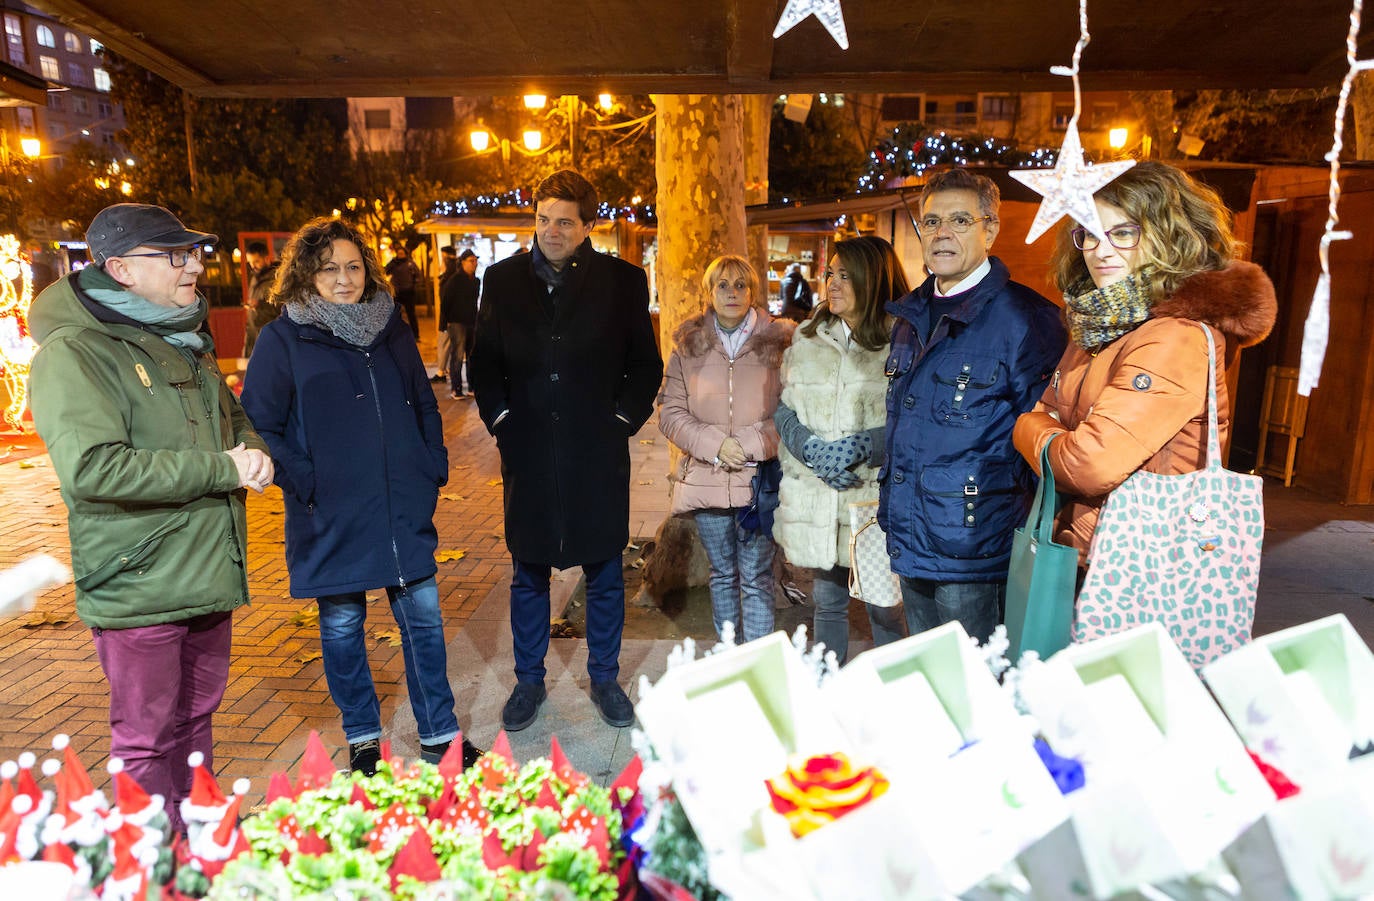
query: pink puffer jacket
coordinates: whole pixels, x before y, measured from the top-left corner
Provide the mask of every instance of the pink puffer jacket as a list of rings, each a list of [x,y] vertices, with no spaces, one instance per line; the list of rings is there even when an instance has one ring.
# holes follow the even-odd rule
[[[730,473],[713,462],[724,439],[734,436],[751,460],[763,461],[776,456],[779,440],[772,418],[781,392],[779,369],[783,353],[791,341],[793,324],[756,311],[757,323],[733,362],[729,361],[715,326],[714,314],[710,310],[682,324],[675,335],[675,348],[670,356],[660,397],[659,429],[684,455],[682,465],[672,477],[674,485],[671,513],[678,514],[700,509],[741,507],[750,503],[753,467]]]

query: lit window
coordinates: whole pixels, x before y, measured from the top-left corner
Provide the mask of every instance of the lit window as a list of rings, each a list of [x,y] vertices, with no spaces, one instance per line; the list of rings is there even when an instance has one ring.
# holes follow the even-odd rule
[[[5,14],[4,18],[6,42],[10,61],[17,65],[26,65],[26,56],[22,25],[18,16],[11,14]]]
[[[80,53],[83,48],[81,38],[73,32],[66,32],[64,36],[64,44],[66,51],[74,53]]]
[[[61,77],[61,71],[56,57],[40,56],[40,67],[43,77],[52,81],[60,81]]]
[[[21,133],[30,134],[34,134],[34,113],[32,108],[28,107],[17,107],[15,111],[18,128]]]
[[[47,25],[39,25],[36,29],[35,35],[37,43],[41,46],[51,48],[56,48],[54,32]]]
[[[90,51],[92,55],[99,55],[104,49],[104,45],[99,41],[93,38],[90,41]]]
[[[108,72],[102,68],[96,68],[93,73],[94,79],[94,84],[97,89],[103,91],[111,91],[111,81]]]
[[[987,121],[1011,121],[1015,118],[1016,106],[1016,101],[1014,97],[1005,95],[990,95],[982,97],[982,120]]]

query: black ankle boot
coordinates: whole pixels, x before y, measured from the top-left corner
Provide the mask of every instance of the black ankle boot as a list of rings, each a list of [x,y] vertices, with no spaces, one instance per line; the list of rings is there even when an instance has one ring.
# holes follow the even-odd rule
[[[358,743],[349,745],[350,769],[354,772],[359,772],[368,777],[375,775],[377,766],[380,761],[380,739],[370,739]]]

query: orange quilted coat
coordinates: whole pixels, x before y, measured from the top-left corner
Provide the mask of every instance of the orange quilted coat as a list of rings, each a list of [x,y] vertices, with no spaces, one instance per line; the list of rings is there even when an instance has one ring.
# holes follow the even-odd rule
[[[1041,448],[1055,435],[1063,436],[1050,446],[1050,462],[1060,492],[1069,496],[1057,519],[1056,541],[1076,547],[1082,566],[1105,497],[1136,470],[1174,475],[1199,470],[1205,463],[1207,431],[1207,343],[1198,321],[1211,327],[1217,348],[1218,425],[1223,446],[1228,435],[1231,415],[1225,378],[1242,348],[1256,344],[1268,335],[1276,319],[1277,303],[1272,282],[1259,266],[1235,260],[1225,270],[1202,272],[1183,281],[1174,295],[1154,305],[1150,319],[1093,355],[1071,343],[1043,396],[1032,411],[1018,418],[1013,437],[1016,448],[1038,473]]]

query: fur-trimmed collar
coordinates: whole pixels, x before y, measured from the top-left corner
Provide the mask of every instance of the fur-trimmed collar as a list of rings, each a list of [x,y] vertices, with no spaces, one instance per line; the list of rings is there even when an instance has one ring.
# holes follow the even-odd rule
[[[1204,322],[1216,328],[1241,347],[1253,346],[1266,338],[1276,321],[1277,303],[1274,287],[1270,279],[1258,265],[1242,261],[1233,261],[1223,270],[1200,272],[1184,280],[1172,296],[1155,304],[1151,309],[1151,318],[1183,318]]]
[[[765,365],[771,368],[780,366],[783,353],[790,344],[795,324],[789,320],[771,319],[766,312],[759,310],[757,315],[760,321],[754,333],[746,342],[745,347],[757,353]],[[680,324],[674,335],[675,348],[685,357],[700,357],[714,350],[724,351],[709,312],[704,312]]]

